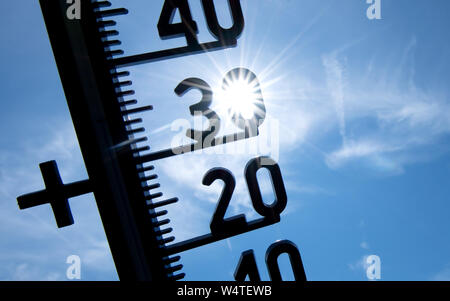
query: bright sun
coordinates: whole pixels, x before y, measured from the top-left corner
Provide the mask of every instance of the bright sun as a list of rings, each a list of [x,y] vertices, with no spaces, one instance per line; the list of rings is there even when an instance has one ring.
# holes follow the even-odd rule
[[[258,113],[258,105],[262,100],[261,90],[259,82],[255,77],[249,75],[253,73],[239,72],[229,73],[225,79],[223,85],[222,101],[221,104],[226,106],[230,115],[239,115],[248,120],[254,118]]]

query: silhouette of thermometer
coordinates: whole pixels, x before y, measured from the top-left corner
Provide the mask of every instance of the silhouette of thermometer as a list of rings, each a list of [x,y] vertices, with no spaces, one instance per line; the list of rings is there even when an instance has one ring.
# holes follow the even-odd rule
[[[236,81],[244,81],[252,88],[254,95],[252,102],[254,113],[249,115],[239,112],[230,114],[238,132],[222,137],[217,137],[221,125],[220,118],[211,108],[213,93],[206,81],[198,78],[187,78],[174,87],[175,94],[181,97],[191,90],[200,90],[202,97],[199,102],[188,107],[193,117],[200,112],[209,122],[209,126],[203,130],[187,129],[186,134],[194,143],[146,154],[150,149],[141,124],[143,120],[135,115],[154,109],[152,105],[137,106],[138,100],[129,98],[136,92],[127,88],[133,84],[127,78],[131,73],[118,68],[235,46],[244,28],[244,20],[240,0],[227,0],[230,8],[233,25],[226,29],[220,26],[213,0],[201,0],[208,28],[217,41],[201,44],[197,40],[198,27],[192,16],[187,0],[165,0],[157,27],[162,39],[184,36],[187,43],[185,47],[120,57],[125,52],[112,48],[122,43],[118,40],[110,38],[119,34],[117,30],[111,30],[116,24],[110,17],[129,13],[126,8],[108,9],[112,4],[107,1],[86,0],[81,2],[81,19],[67,20],[67,0],[39,0],[69,109],[85,164],[89,179],[66,184],[62,180],[55,160],[39,164],[46,189],[17,197],[19,208],[24,209],[50,203],[58,228],[72,225],[74,221],[69,204],[69,199],[87,193],[93,193],[120,280],[133,281],[157,281],[178,280],[184,278],[178,254],[201,246],[278,223],[287,204],[287,195],[278,163],[268,157],[262,156],[251,159],[244,168],[245,178],[253,208],[261,217],[250,221],[242,214],[228,218],[224,218],[236,184],[230,171],[220,167],[209,170],[205,175],[201,184],[210,187],[217,179],[225,183],[211,220],[209,233],[179,242],[171,235],[170,220],[165,217],[169,212],[162,209],[178,202],[178,197],[162,198],[161,185],[155,181],[158,177],[151,162],[169,157],[254,137],[259,135],[258,128],[265,119],[266,111],[260,85],[256,75],[248,69],[239,67],[231,70],[224,76],[222,88],[227,89]],[[272,279],[281,280],[276,262],[279,255],[285,253],[289,255],[293,264],[296,279],[302,281],[306,279],[297,247],[286,240],[268,248],[268,268]],[[253,280],[260,279],[252,251],[245,251],[238,265],[235,278],[242,281],[247,274]],[[269,173],[275,198],[271,204],[264,203],[256,172],[265,168]],[[181,23],[173,23],[177,9],[181,17]]]
[[[151,105],[137,106],[138,100],[129,98],[135,91],[126,88],[133,83],[127,79],[131,72],[117,69],[127,66],[234,46],[244,27],[244,20],[239,0],[228,0],[234,26],[227,29],[221,27],[218,22],[213,0],[201,0],[209,30],[218,41],[199,45],[197,38],[197,25],[192,19],[187,0],[165,0],[158,25],[159,36],[164,39],[182,36],[186,36],[187,46],[178,48],[119,58],[125,52],[114,48],[122,43],[114,37],[120,33],[111,27],[118,25],[111,17],[128,14],[128,10],[124,8],[110,8],[110,1],[81,0],[79,19],[69,19],[67,13],[68,5],[66,0],[39,0],[55,59],[89,179],[67,184],[62,183],[56,163],[52,161],[39,164],[46,189],[17,197],[19,208],[24,209],[46,204],[51,205],[58,227],[65,227],[75,223],[69,205],[69,199],[86,193],[93,192],[120,280],[136,281],[161,280],[180,280],[185,274],[179,272],[183,266],[178,263],[181,257],[166,251],[167,245],[175,240],[167,218],[168,211],[161,209],[179,201],[176,197],[162,199],[163,193],[158,191],[160,184],[154,181],[159,177],[153,172],[154,166],[146,164],[154,158],[141,158],[143,153],[151,148],[146,144],[147,138],[140,135],[146,130],[141,126],[135,128],[144,120],[133,116],[154,109]],[[179,88],[180,94],[194,88],[186,80]],[[173,23],[173,16],[178,9],[182,23]],[[204,101],[196,107],[207,107],[209,101]]]

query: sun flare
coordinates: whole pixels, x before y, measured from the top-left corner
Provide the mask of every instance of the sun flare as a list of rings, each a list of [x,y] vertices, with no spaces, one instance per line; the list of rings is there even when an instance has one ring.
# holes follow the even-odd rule
[[[250,120],[260,115],[261,108],[262,96],[260,84],[255,75],[247,69],[241,68],[236,68],[231,71],[225,76],[220,97],[220,106],[231,116],[235,118],[242,118],[245,120]]]
[[[240,79],[240,80],[233,82],[226,88],[224,92],[224,96],[227,100],[231,115],[238,114],[242,115],[243,118],[247,119],[251,119],[255,113],[257,107],[254,105],[257,103],[260,96],[252,85],[252,84],[244,80]]]

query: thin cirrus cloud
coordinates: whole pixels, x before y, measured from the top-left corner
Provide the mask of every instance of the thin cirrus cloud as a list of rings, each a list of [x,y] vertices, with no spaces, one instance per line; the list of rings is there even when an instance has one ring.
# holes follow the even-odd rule
[[[280,134],[279,138],[280,152],[293,151],[304,143],[312,145],[322,156],[328,167],[332,169],[342,168],[354,162],[365,162],[359,168],[367,168],[388,174],[401,174],[405,165],[424,160],[430,160],[444,151],[436,148],[424,155],[420,150],[435,145],[438,140],[450,131],[450,107],[446,101],[446,96],[436,91],[425,90],[415,84],[415,51],[419,42],[414,35],[410,40],[405,43],[404,48],[393,53],[399,63],[391,65],[372,57],[367,60],[367,68],[363,74],[353,66],[353,57],[345,52],[353,48],[358,49],[359,42],[352,43],[348,46],[322,55],[321,65],[312,65],[310,70],[300,61],[296,64],[277,66],[287,76],[266,89],[269,109],[279,122]],[[310,73],[311,69],[322,70],[323,80],[313,80],[301,75]],[[340,145],[329,145],[329,138],[336,132],[340,135]]]
[[[414,156],[414,152],[423,147],[430,146],[450,130],[450,122],[448,118],[450,111],[450,107],[439,93],[424,90],[414,84],[414,51],[418,42],[414,36],[406,46],[399,60],[399,64],[392,69],[392,75],[383,80],[371,74],[371,79],[359,79],[346,69],[346,56],[342,54],[324,58],[323,63],[327,76],[328,89],[335,108],[337,123],[342,140],[342,145],[336,149],[326,154],[325,159],[328,166],[333,169],[342,167],[351,162],[362,160],[370,167],[380,171],[393,173],[402,173],[404,165],[428,158]],[[365,129],[359,126],[369,121],[373,124]],[[373,73],[373,61],[369,66],[367,72]],[[438,154],[430,151],[428,160]]]

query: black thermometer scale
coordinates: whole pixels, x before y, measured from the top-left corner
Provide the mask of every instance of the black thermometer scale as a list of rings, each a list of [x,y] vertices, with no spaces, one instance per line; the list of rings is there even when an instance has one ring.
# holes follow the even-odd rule
[[[44,190],[18,197],[19,208],[24,209],[45,204],[51,204],[58,228],[74,224],[68,200],[73,197],[93,192],[120,280],[137,281],[178,280],[184,278],[179,254],[212,243],[278,223],[288,201],[281,170],[276,161],[268,156],[258,156],[251,159],[242,167],[252,206],[259,218],[249,219],[243,214],[224,218],[236,185],[235,177],[229,170],[219,167],[209,170],[199,185],[209,186],[219,179],[224,184],[210,223],[210,233],[178,242],[171,234],[170,220],[166,217],[171,204],[184,202],[176,197],[164,198],[159,189],[165,190],[156,180],[154,162],[248,139],[256,139],[266,116],[263,94],[257,75],[247,68],[237,67],[230,70],[224,75],[222,88],[226,89],[240,81],[252,86],[255,92],[254,111],[250,116],[237,112],[229,115],[236,132],[222,136],[219,131],[224,121],[211,106],[214,94],[207,80],[195,77],[186,78],[173,88],[179,98],[194,90],[201,94],[201,100],[186,108],[193,117],[200,116],[208,121],[205,130],[188,129],[184,136],[191,142],[163,149],[151,149],[143,125],[143,119],[152,117],[153,105],[142,105],[132,96],[136,93],[131,88],[130,73],[125,68],[141,64],[150,64],[183,56],[202,55],[236,46],[244,29],[245,20],[240,0],[221,0],[228,3],[232,25],[224,29],[220,24],[214,0],[200,0],[206,23],[213,40],[205,43],[198,40],[199,26],[193,18],[188,0],[167,0],[163,3],[157,27],[160,38],[166,40],[178,37],[185,37],[185,46],[130,55],[117,48],[121,43],[117,36],[115,16],[129,14],[126,8],[113,8],[109,1],[83,0],[80,4],[79,19],[68,18],[68,4],[66,0],[39,0],[69,108],[89,177],[87,180],[66,184],[61,179],[56,162],[52,161],[39,164],[45,184]],[[288,254],[296,281],[307,281],[297,246],[288,240],[274,242],[266,251],[267,268],[272,281],[282,281],[277,259],[282,254]],[[261,280],[252,249],[242,253],[234,274],[235,280]],[[264,203],[257,175],[258,170],[266,170],[270,175],[275,200],[269,205]],[[178,23],[174,18],[176,13],[181,17]]]

